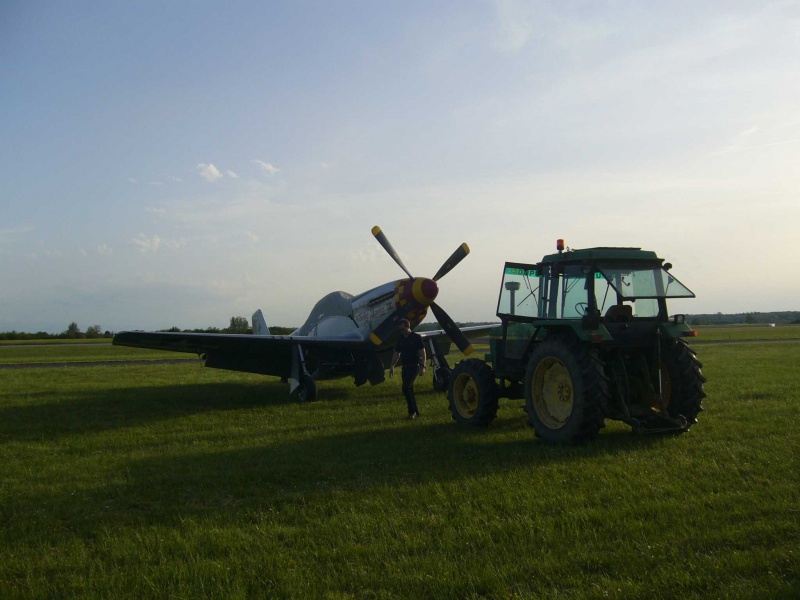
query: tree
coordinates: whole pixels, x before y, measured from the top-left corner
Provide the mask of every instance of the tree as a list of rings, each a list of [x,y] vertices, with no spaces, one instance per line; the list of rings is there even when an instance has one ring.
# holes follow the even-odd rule
[[[228,333],[241,333],[239,334],[247,333],[249,328],[249,324],[247,318],[239,316],[237,317],[230,317],[230,324],[227,330]]]
[[[88,326],[86,333],[86,337],[92,339],[102,337],[103,333],[102,329],[100,325],[94,325],[89,327]]]
[[[71,322],[63,336],[69,339],[74,339],[81,338],[85,335],[80,331],[79,325],[75,322]]]

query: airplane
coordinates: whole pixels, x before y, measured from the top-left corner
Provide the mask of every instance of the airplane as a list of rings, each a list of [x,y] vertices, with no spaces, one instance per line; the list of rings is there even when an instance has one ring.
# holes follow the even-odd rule
[[[352,376],[357,387],[369,381],[373,386],[385,381],[384,371],[389,367],[394,347],[399,337],[398,321],[406,317],[414,329],[424,318],[430,308],[442,329],[421,333],[433,371],[433,384],[436,391],[445,392],[449,383],[450,367],[445,358],[453,342],[466,357],[474,351],[470,339],[484,335],[495,325],[481,325],[460,329],[450,317],[435,301],[439,292],[438,282],[469,254],[468,244],[462,243],[432,278],[414,277],[406,267],[380,228],[376,226],[371,229],[373,236],[408,277],[386,283],[355,296],[342,291],[329,293],[317,302],[303,325],[287,336],[271,335],[262,311],[258,309],[252,316],[253,334],[228,334],[125,331],[116,334],[112,340],[115,345],[193,353],[201,357],[206,367],[276,376],[289,383],[289,393],[302,403],[317,399],[316,381]]]

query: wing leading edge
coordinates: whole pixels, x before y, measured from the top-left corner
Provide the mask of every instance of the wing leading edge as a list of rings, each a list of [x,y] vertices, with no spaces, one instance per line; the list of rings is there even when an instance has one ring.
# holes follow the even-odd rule
[[[292,374],[293,357],[300,345],[306,354],[323,356],[328,360],[340,356],[343,362],[350,360],[352,353],[370,349],[371,343],[358,337],[349,338],[345,337],[319,338],[291,336],[257,336],[246,334],[217,334],[125,331],[114,335],[113,344],[117,345],[196,354],[205,357],[205,365],[209,367],[289,378]]]

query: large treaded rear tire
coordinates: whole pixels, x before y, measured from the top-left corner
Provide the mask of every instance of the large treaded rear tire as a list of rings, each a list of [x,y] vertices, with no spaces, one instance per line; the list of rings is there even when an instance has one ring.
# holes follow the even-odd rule
[[[547,339],[538,345],[531,354],[525,374],[525,387],[526,409],[536,434],[542,441],[553,444],[579,443],[595,437],[604,426],[603,407],[608,405],[609,395],[609,384],[598,350],[571,337],[559,336]]]
[[[496,417],[498,406],[498,388],[492,368],[480,359],[466,359],[457,364],[450,375],[448,395],[449,405],[453,419],[462,424],[474,426],[488,426]]]
[[[702,363],[697,359],[695,351],[682,339],[675,339],[665,342],[662,346],[662,365],[665,370],[662,376],[662,384],[664,392],[664,401],[667,413],[674,418],[681,414],[687,421],[686,430],[697,421],[697,416],[702,410],[702,400],[706,395],[702,386],[706,380],[702,373]]]

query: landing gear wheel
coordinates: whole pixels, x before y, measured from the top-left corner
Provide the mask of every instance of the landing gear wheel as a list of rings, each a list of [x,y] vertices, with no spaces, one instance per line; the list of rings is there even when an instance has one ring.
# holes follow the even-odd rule
[[[485,426],[490,424],[496,417],[498,406],[498,388],[493,371],[485,362],[479,359],[469,359],[457,363],[450,376],[448,396],[450,410],[454,420],[462,424],[477,426]]]
[[[296,400],[301,403],[312,402],[317,399],[317,388],[314,380],[308,375],[304,375],[300,378],[298,387],[295,390],[293,394]]]
[[[448,390],[451,373],[450,368],[442,367],[438,369],[435,369],[433,373],[433,387],[436,392],[443,393]]]
[[[536,436],[548,443],[561,444],[581,442],[595,437],[604,424],[603,407],[608,405],[609,387],[598,352],[586,344],[567,337],[557,337],[543,341],[531,354],[525,374],[525,388],[526,406],[530,423],[535,428]]]
[[[701,404],[703,399],[706,395],[702,386],[706,380],[702,373],[702,364],[696,359],[696,354],[683,339],[674,339],[663,343],[661,351],[661,382],[664,408],[671,417],[683,416],[686,420],[686,425],[684,431],[689,429],[691,425],[697,422],[697,416],[703,409]]]

